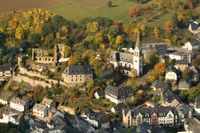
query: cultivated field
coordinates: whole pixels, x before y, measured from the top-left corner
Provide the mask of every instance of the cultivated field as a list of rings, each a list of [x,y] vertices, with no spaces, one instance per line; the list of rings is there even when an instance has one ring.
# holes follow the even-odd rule
[[[36,8],[50,8],[56,6],[60,4],[63,4],[64,1],[62,0],[0,0],[0,12],[6,11],[17,10],[25,9]]]

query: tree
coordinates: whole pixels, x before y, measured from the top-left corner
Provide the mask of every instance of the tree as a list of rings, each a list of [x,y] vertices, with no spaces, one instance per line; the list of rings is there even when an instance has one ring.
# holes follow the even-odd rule
[[[193,4],[193,0],[186,0],[186,2],[188,6],[190,9],[191,10],[193,10],[194,6]]]
[[[148,64],[153,65],[157,64],[159,60],[155,52],[151,51],[148,51],[145,57],[145,62]]]
[[[76,57],[72,56],[71,56],[68,61],[68,65],[74,65],[78,63]]]
[[[157,79],[162,79],[163,74],[164,75],[166,68],[164,63],[160,62],[156,64],[153,69],[148,72],[148,78],[150,82],[152,82]]]
[[[191,79],[191,75],[192,76],[190,71],[189,68],[186,68],[182,73],[182,77],[185,79]]]
[[[166,21],[164,24],[165,36],[167,38],[169,38],[170,33],[173,31],[173,24],[171,20],[168,20],[170,21]]]
[[[139,11],[139,9],[135,7],[131,7],[128,11],[128,13],[131,17],[136,16],[138,15]]]
[[[109,7],[112,7],[112,1],[110,0],[107,2],[107,6]]]
[[[15,35],[16,39],[20,40],[24,38],[24,33],[22,28],[20,27],[19,26],[16,30]]]
[[[124,40],[124,39],[122,35],[117,35],[116,40],[116,44],[122,44]]]
[[[134,80],[137,76],[137,71],[135,70],[133,70],[130,75]]]
[[[158,27],[154,27],[153,34],[157,39],[160,35],[160,31]]]
[[[91,22],[93,23],[88,23],[87,26],[87,31],[93,33],[97,32],[99,28],[99,24],[95,21]]]

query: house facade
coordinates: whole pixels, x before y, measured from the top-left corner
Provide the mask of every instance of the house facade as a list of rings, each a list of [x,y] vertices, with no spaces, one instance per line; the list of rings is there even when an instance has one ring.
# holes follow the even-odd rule
[[[22,100],[16,97],[13,97],[10,101],[10,107],[21,112],[28,110],[28,106],[29,108],[28,103],[28,102],[24,100]]]
[[[167,126],[172,127],[177,125],[178,121],[178,115],[176,111],[171,107],[157,107],[153,108],[141,108],[130,110],[131,109],[126,110],[126,109],[122,111],[123,119],[123,123],[126,127],[137,126],[143,123],[148,123],[149,125],[162,126]]]
[[[62,75],[62,78],[65,83],[70,84],[74,84],[74,85],[78,84],[82,84],[90,80],[93,80],[93,73],[90,67],[88,66],[90,65],[70,65],[72,66],[68,66],[64,71]]]
[[[175,83],[178,79],[177,71],[175,67],[171,66],[169,66],[166,71],[165,78],[165,80],[175,81]]]
[[[168,55],[171,60],[176,60],[176,61],[180,60],[178,61],[183,60],[187,60],[190,64],[192,60],[192,53],[190,52],[183,51],[185,52],[181,51],[177,51],[179,52],[168,53],[170,54]]]
[[[23,113],[7,106],[4,107],[0,109],[2,110],[0,110],[2,114],[2,117],[0,119],[0,123],[11,123],[17,125],[19,125],[21,119],[23,115]]]
[[[35,104],[33,108],[33,115],[40,117],[46,117],[51,109],[52,108],[56,107],[55,106],[55,102],[54,101],[50,99],[44,98],[42,102],[38,104]]]
[[[182,47],[185,49],[189,51],[194,51],[199,49],[199,45],[191,42],[186,42],[184,46]]]
[[[48,107],[42,104],[35,104],[33,108],[33,115],[39,117],[46,117],[48,113]]]
[[[4,105],[7,105],[10,101],[14,94],[13,92],[9,91],[2,91],[0,94],[0,103]]]
[[[195,99],[194,109],[196,114],[200,114],[200,96],[197,96]]]
[[[0,81],[4,81],[7,77],[11,77],[12,75],[12,68],[10,64],[3,64],[5,65],[0,65]]]
[[[125,102],[134,98],[134,93],[131,87],[116,87],[109,85],[108,85],[105,90],[105,98],[110,100],[112,102],[116,104],[118,104],[124,102]]]
[[[134,51],[132,53],[128,53],[116,51],[111,52],[110,63],[114,65],[115,68],[119,68],[122,74],[123,73],[125,75],[131,76],[131,75],[134,71],[138,77],[139,76],[143,74],[144,57],[144,53],[143,55],[141,45],[140,38],[140,34],[138,34],[138,35]]]

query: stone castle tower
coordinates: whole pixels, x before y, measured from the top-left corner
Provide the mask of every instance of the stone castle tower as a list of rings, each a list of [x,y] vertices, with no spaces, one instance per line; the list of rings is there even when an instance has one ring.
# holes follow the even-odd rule
[[[134,56],[133,54],[133,59],[134,63],[133,61],[134,66],[133,66],[137,73],[137,76],[139,76],[143,74],[143,70],[144,58],[144,54],[142,53],[141,42],[140,37],[140,33],[138,33],[137,40],[135,45]]]

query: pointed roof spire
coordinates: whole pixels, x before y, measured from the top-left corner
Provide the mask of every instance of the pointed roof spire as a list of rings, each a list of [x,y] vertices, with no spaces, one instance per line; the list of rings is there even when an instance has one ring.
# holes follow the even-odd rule
[[[138,32],[137,39],[135,47],[140,48],[141,43],[140,36],[140,32]]]

